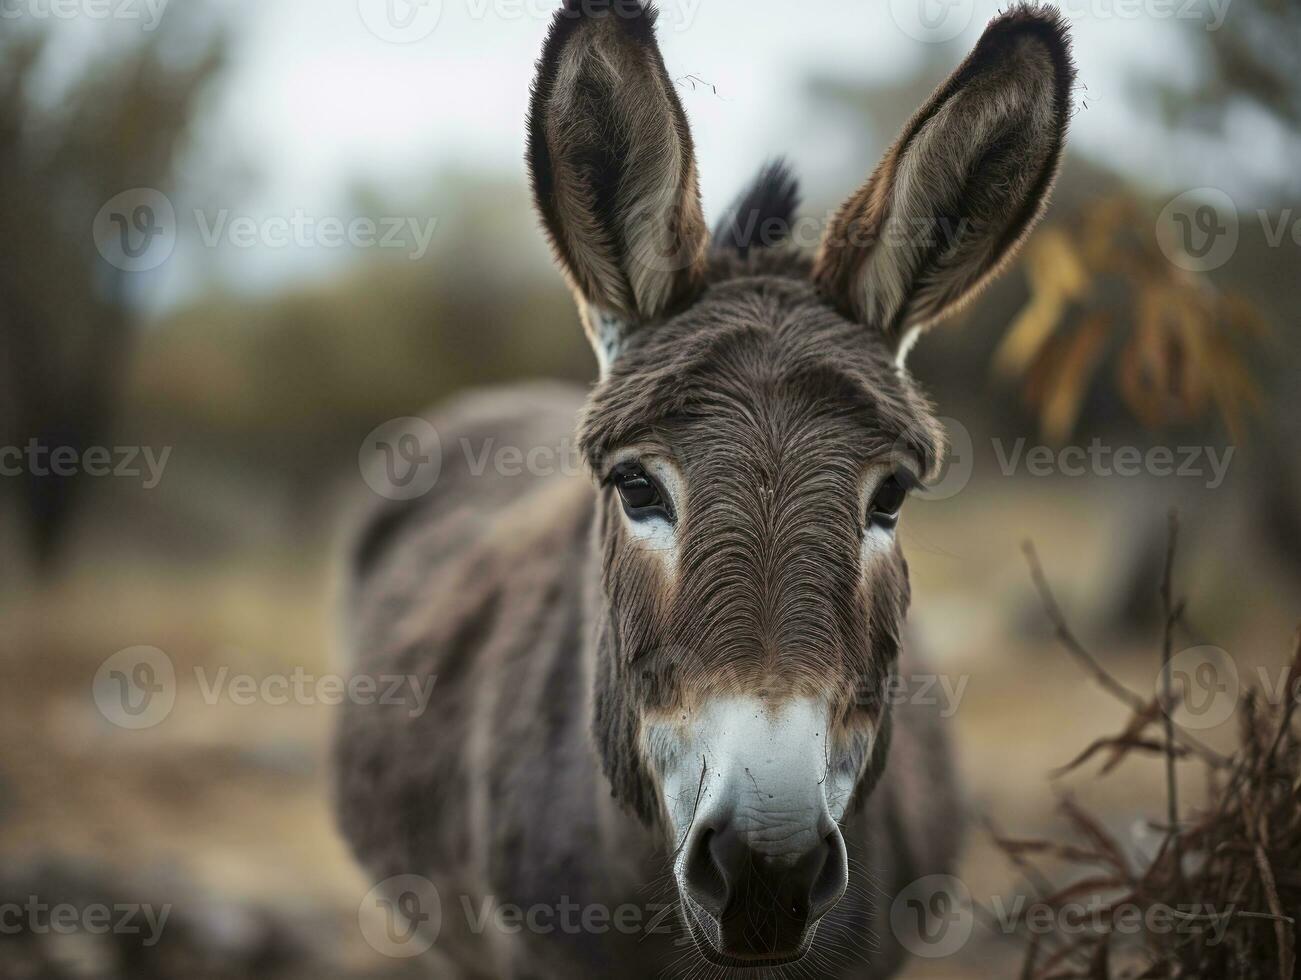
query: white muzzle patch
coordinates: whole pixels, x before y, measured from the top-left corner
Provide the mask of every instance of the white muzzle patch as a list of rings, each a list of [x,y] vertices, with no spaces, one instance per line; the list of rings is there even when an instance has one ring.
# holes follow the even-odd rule
[[[644,748],[661,775],[663,796],[673,831],[678,857],[674,871],[680,871],[685,840],[695,826],[707,824],[723,814],[753,850],[775,859],[798,855],[813,847],[844,814],[858,776],[858,762],[839,763],[829,735],[829,712],[826,703],[811,699],[794,699],[777,702],[759,696],[718,699],[679,719],[647,726]]]

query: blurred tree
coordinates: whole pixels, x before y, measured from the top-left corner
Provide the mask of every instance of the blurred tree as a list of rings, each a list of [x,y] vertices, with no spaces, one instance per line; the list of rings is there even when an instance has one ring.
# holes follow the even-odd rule
[[[1057,443],[1104,434],[1137,445],[1174,434],[1189,445],[1213,445],[1225,439],[1215,428],[1222,423],[1231,443],[1244,443],[1252,416],[1263,428],[1256,452],[1244,457],[1261,543],[1301,577],[1301,481],[1296,464],[1301,427],[1290,414],[1264,410],[1288,390],[1301,346],[1265,325],[1296,319],[1295,253],[1287,255],[1248,221],[1235,253],[1214,275],[1192,271],[1198,264],[1170,258],[1170,241],[1158,241],[1158,215],[1163,205],[1147,186],[1097,160],[1085,161],[1071,154],[1063,168],[1047,223],[1032,238],[1018,263],[1025,276],[1007,276],[961,316],[961,330],[947,331],[941,354],[924,344],[910,366],[935,389],[946,409],[992,430],[1017,427],[1011,400],[971,399],[970,364],[988,360],[996,375],[1020,380],[1022,401],[1044,438]],[[1193,20],[1183,31],[1202,78],[1194,89],[1177,89],[1166,79],[1134,74],[1131,86],[1173,127],[1223,131],[1227,115],[1246,101],[1294,135],[1301,131],[1301,58],[1294,43],[1301,20],[1296,0],[1266,0],[1246,11],[1236,6],[1217,31]],[[811,93],[874,127],[879,155],[889,134],[946,72],[950,54],[936,44],[914,74],[874,86],[816,77]],[[1139,533],[1121,533],[1112,626],[1122,632],[1146,626],[1157,609],[1147,587],[1162,559],[1163,537],[1141,529],[1161,527],[1149,518],[1153,502],[1135,496],[1130,523]],[[1230,167],[1238,150],[1225,136],[1216,150]],[[1285,168],[1280,181],[1295,180],[1295,168]]]
[[[1025,376],[1024,400],[1037,413],[1043,437],[1060,445],[1068,439],[1079,421],[1087,389],[1110,349],[1114,349],[1114,385],[1122,403],[1147,430],[1198,420],[1213,404],[1235,441],[1246,438],[1245,413],[1263,408],[1263,397],[1249,370],[1243,347],[1264,334],[1264,323],[1255,308],[1240,295],[1219,291],[1211,282],[1167,261],[1149,231],[1156,222],[1135,197],[1121,194],[1094,202],[1085,212],[1067,217],[1072,233],[1058,225],[1044,229],[1028,243],[1024,262],[1032,297],[1009,328],[993,358],[996,371],[1006,376]]]
[[[1290,146],[1278,174],[1271,226],[1283,228],[1294,219],[1292,207],[1301,188],[1301,173],[1293,163],[1301,143],[1301,5],[1295,0],[1255,0],[1250,4],[1234,4],[1214,30],[1190,30],[1198,56],[1201,78],[1193,88],[1177,87],[1162,77],[1145,80],[1156,90],[1161,117],[1171,126],[1194,129],[1222,136],[1223,166],[1233,167],[1258,147],[1229,137],[1230,118],[1245,108],[1269,120]],[[1262,429],[1259,450],[1253,454],[1253,521],[1276,558],[1301,581],[1301,415],[1293,411],[1270,412]],[[1287,262],[1265,261],[1273,256],[1259,255],[1238,265],[1247,276],[1255,272],[1256,295],[1272,306],[1286,333],[1264,367],[1271,387],[1284,397],[1295,398],[1296,376],[1301,364],[1295,330],[1299,286],[1296,243],[1286,236],[1269,247],[1274,254],[1284,253]]]
[[[145,186],[166,193],[202,88],[221,67],[226,42],[223,33],[196,28],[197,18],[171,10],[154,31],[135,31],[135,40],[98,48],[68,81],[52,81],[75,62],[64,46],[71,38],[34,21],[8,25],[0,43],[0,151],[4,176],[0,187],[0,445],[41,448],[44,462],[2,482],[13,490],[36,557],[48,568],[85,481],[84,474],[61,476],[48,472],[48,450],[68,446],[80,457],[86,446],[103,445],[111,430],[131,341],[133,274],[104,261],[96,248],[91,226],[101,207],[121,192]]]
[[[1189,32],[1196,47],[1203,78],[1194,88],[1178,87],[1161,77],[1143,80],[1155,90],[1163,117],[1173,126],[1194,128],[1222,134],[1228,114],[1243,103],[1251,104],[1271,118],[1276,125],[1293,134],[1301,133],[1301,46],[1296,42],[1301,35],[1301,6],[1293,0],[1256,0],[1248,5],[1235,5],[1214,30],[1198,28]],[[1283,177],[1296,181],[1295,169],[1291,167]]]

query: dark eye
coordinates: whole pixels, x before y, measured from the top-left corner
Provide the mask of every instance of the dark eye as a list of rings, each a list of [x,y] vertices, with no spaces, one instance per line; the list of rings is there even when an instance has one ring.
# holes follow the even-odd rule
[[[899,513],[908,493],[908,488],[904,480],[899,474],[895,473],[886,478],[877,488],[868,507],[867,522],[869,527],[876,526],[888,529],[896,526]]]
[[[638,520],[657,517],[673,520],[672,510],[658,482],[637,463],[631,462],[616,467],[611,477],[618,491],[625,511],[629,517]]]

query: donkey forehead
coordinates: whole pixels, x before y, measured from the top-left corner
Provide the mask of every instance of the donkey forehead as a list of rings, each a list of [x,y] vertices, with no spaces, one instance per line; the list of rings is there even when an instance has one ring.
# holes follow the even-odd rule
[[[584,453],[597,470],[612,451],[649,437],[668,442],[673,450],[687,451],[743,445],[750,461],[806,468],[833,459],[852,466],[887,456],[912,457],[922,477],[938,468],[944,449],[943,434],[924,396],[894,361],[890,350],[875,334],[846,319],[821,302],[808,282],[772,277],[747,277],[716,284],[690,309],[668,321],[640,329],[607,376],[592,390],[580,433]]]

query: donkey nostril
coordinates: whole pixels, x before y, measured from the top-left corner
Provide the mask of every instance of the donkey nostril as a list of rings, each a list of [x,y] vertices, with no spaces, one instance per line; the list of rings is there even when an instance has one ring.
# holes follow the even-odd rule
[[[715,917],[720,917],[727,906],[730,892],[727,877],[714,854],[715,830],[706,828],[701,832],[691,846],[685,869],[685,881],[690,898]]]
[[[838,829],[834,829],[824,837],[824,859],[810,890],[808,908],[811,912],[810,919],[815,920],[828,911],[837,903],[847,887],[846,859],[843,839]]]

